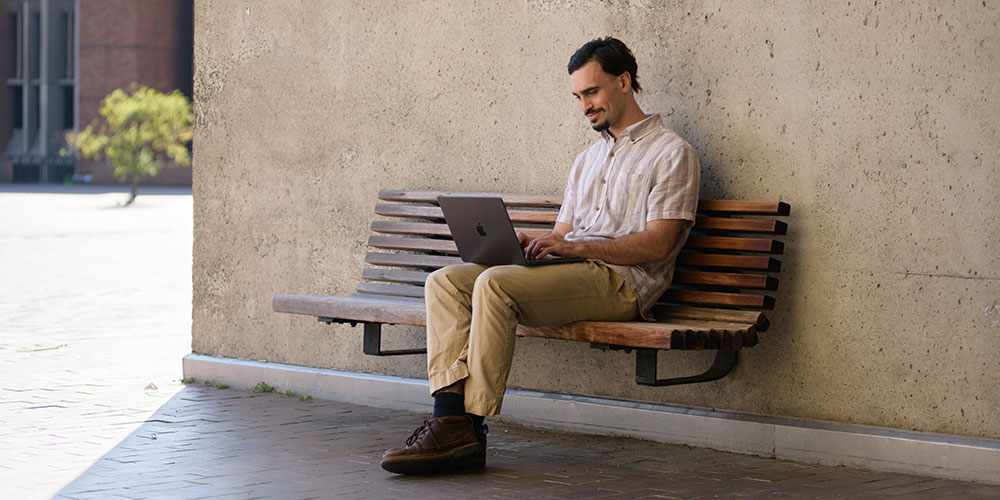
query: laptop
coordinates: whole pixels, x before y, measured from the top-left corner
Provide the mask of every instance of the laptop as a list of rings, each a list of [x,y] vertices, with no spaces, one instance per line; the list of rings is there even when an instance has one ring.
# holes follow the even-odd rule
[[[519,243],[511,221],[501,198],[490,197],[439,196],[438,201],[457,247],[463,261],[487,265],[520,265],[533,266],[587,261],[582,258],[569,258],[554,256],[547,256],[541,259],[527,259]]]

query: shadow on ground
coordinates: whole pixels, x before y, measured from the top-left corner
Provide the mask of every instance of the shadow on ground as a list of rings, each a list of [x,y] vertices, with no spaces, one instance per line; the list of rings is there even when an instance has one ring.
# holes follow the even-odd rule
[[[797,463],[628,439],[583,436],[494,424],[489,440],[487,469],[475,473],[421,477],[396,476],[382,471],[377,464],[384,449],[400,445],[425,415],[324,401],[301,401],[296,398],[190,384],[163,405],[154,415],[61,492],[56,498],[277,498],[296,499],[319,498],[708,498],[887,498],[938,498],[952,494],[967,498],[993,498],[1000,489],[961,482]]]

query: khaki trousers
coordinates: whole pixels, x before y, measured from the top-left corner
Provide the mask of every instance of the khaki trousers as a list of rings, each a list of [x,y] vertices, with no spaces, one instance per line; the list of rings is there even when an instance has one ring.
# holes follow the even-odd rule
[[[427,312],[427,345],[428,373],[431,393],[463,380],[466,412],[482,416],[499,414],[513,357],[516,328],[519,323],[529,326],[555,326],[583,320],[621,321],[634,319],[638,313],[637,299],[622,277],[601,263],[588,262],[531,267],[512,265],[491,267],[475,264],[463,264],[442,268],[430,274],[425,283],[425,297]]]

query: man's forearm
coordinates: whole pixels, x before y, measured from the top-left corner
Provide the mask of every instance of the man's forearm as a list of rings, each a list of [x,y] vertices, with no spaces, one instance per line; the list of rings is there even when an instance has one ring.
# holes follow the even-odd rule
[[[554,231],[528,242],[525,251],[527,258],[540,258],[550,254],[601,260],[610,264],[631,265],[666,260],[669,256],[685,226],[685,222],[681,220],[656,220],[648,223],[645,231],[616,239],[606,240],[567,241],[563,237],[568,231],[569,225],[557,226]]]
[[[600,260],[610,264],[627,265],[633,265],[656,261],[665,260],[669,255],[672,245],[667,246],[656,240],[646,233],[639,233],[612,240],[590,240],[569,242],[576,248],[571,256]]]

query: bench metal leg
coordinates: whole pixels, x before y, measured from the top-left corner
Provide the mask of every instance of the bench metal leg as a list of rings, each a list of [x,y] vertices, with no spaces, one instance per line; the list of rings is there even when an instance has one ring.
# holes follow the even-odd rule
[[[641,385],[656,386],[666,386],[705,382],[717,380],[722,378],[729,374],[738,361],[738,350],[718,350],[716,357],[711,367],[700,375],[663,379],[657,379],[657,349],[637,349],[636,356],[636,382]]]
[[[386,356],[403,355],[426,354],[426,349],[416,349],[384,350],[381,349],[381,323],[364,323],[363,351],[365,355]]]
[[[417,349],[381,350],[381,323],[372,323],[364,322],[363,349],[363,353],[367,355],[382,356],[407,355],[426,354],[426,349]],[[349,324],[353,327],[358,325],[359,321],[346,320],[335,318],[319,316],[318,320],[324,323],[331,324],[336,323],[345,324]]]

